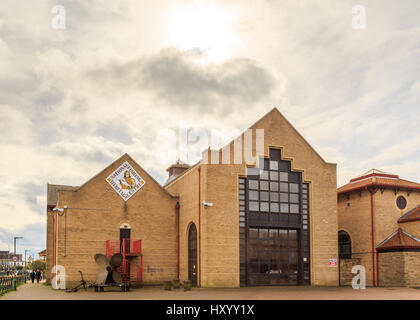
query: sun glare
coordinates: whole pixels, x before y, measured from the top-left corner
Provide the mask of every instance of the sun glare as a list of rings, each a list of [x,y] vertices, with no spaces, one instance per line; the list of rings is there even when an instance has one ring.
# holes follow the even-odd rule
[[[233,48],[237,41],[237,37],[232,30],[232,25],[235,21],[235,17],[222,10],[211,8],[206,8],[188,7],[181,9],[175,9],[171,12],[168,25],[169,31],[169,40],[171,44],[176,46],[183,50],[198,49],[204,53],[203,58],[211,62],[222,62],[230,57]]]

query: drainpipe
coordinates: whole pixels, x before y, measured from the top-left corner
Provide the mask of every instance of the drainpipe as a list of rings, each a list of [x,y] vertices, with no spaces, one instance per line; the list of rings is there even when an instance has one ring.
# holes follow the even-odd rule
[[[377,285],[379,288],[379,253],[380,252],[376,251],[376,258],[377,274]]]
[[[199,261],[198,270],[198,287],[201,287],[201,169],[202,168],[198,167],[198,257]]]
[[[372,275],[373,287],[375,287],[375,244],[375,240],[374,231],[375,233],[374,224],[374,213],[373,200],[373,196],[374,192],[371,189],[367,188],[366,188],[369,192],[370,193],[371,213],[371,236],[372,256],[372,267],[373,265]]]
[[[52,242],[53,240],[52,247],[52,257],[51,266],[52,268],[55,264],[56,258],[55,259],[56,251],[55,253],[56,243],[56,216],[55,218],[56,212],[53,212],[52,217],[53,236]]]
[[[177,278],[179,281],[180,277],[180,231],[180,205],[178,201],[176,204],[176,210],[177,228]]]
[[[56,213],[56,232],[55,249],[56,250],[55,257],[55,266],[59,265],[58,264],[58,241],[59,225],[58,220],[59,215],[58,214],[58,210]]]

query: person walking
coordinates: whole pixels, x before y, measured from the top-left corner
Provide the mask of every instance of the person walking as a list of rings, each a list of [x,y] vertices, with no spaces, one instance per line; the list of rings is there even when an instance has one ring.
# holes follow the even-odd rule
[[[41,274],[40,270],[37,270],[36,273],[36,278],[38,284],[41,278]]]
[[[34,283],[35,275],[35,273],[32,269],[30,274],[31,282]]]

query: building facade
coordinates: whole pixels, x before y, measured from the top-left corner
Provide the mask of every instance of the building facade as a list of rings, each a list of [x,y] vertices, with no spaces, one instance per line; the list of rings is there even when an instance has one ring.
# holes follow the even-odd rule
[[[365,267],[367,285],[376,286],[420,286],[420,184],[402,179],[397,175],[386,173],[375,169],[353,179],[347,184],[338,189],[339,252],[342,266],[341,273],[347,275],[353,265],[361,265]],[[344,279],[343,284],[348,284],[349,276]]]
[[[326,163],[282,115],[274,108],[246,131],[251,133],[253,162],[246,156],[245,133],[220,150],[208,150],[203,153],[203,160],[192,166],[179,162],[168,168],[169,177],[165,185],[161,186],[127,154],[123,156],[80,187],[48,185],[47,258],[48,281],[53,277],[51,270],[54,265],[64,266],[68,283],[79,280],[78,270],[82,270],[87,281],[93,281],[100,270],[93,258],[95,253],[126,252],[129,266],[125,271],[127,280],[140,279],[145,284],[161,283],[166,280],[191,280],[193,285],[205,287],[231,287],[265,285],[315,285],[336,286],[338,282],[338,269],[334,263],[338,257],[338,229],[336,187],[336,164]],[[257,147],[257,131],[264,132],[263,147]]]

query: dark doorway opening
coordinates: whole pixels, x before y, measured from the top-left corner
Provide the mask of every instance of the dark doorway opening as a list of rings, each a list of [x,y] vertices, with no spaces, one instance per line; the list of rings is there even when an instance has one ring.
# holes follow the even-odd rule
[[[193,222],[190,226],[188,234],[188,278],[191,282],[193,286],[197,286],[197,231],[196,227],[194,223]]]
[[[125,252],[128,253],[130,252],[130,245],[131,229],[120,229],[120,251],[122,254],[123,250],[123,245],[125,248]],[[125,240],[125,241],[122,240],[126,239]]]

